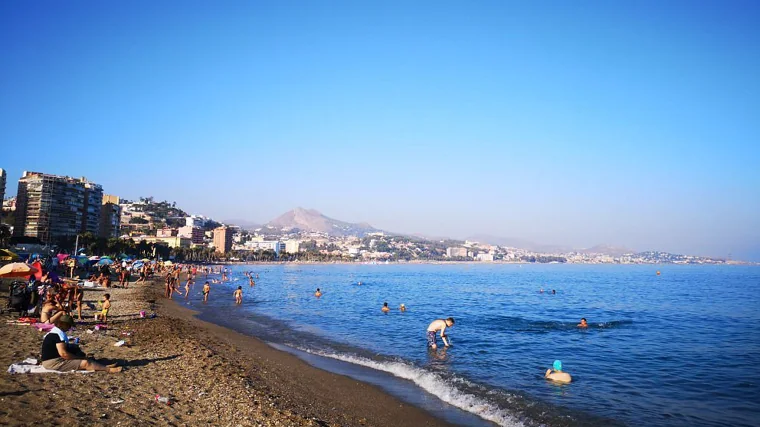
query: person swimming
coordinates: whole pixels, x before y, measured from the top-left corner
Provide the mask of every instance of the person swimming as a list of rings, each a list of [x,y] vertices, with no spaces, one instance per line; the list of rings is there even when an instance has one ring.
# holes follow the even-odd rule
[[[382,312],[387,313],[391,310],[390,309],[387,302],[384,302],[383,307],[381,309]]]
[[[406,310],[405,304],[401,303],[399,309],[401,312],[405,312]]]
[[[571,383],[572,379],[571,375],[567,373],[562,371],[562,362],[559,360],[555,360],[553,364],[553,369],[548,369],[545,374],[545,378],[555,382],[562,383]]]
[[[315,297],[320,297],[322,296],[322,292],[321,292],[320,288],[317,288],[315,293]]]
[[[581,318],[581,320],[577,327],[582,328],[587,328],[588,326],[586,318]]]

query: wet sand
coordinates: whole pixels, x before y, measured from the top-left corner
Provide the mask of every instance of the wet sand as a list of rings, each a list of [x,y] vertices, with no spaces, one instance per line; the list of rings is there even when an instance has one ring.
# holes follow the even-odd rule
[[[422,410],[402,402],[373,386],[315,368],[292,355],[275,349],[256,339],[195,318],[192,311],[163,298],[163,283],[151,283],[123,289],[110,289],[112,305],[108,331],[85,332],[94,326],[95,305],[104,291],[87,290],[84,301],[92,307],[83,311],[84,322],[68,335],[82,339],[82,349],[96,358],[108,362],[119,361],[125,367],[121,374],[7,374],[7,367],[28,357],[38,358],[43,334],[32,327],[7,324],[7,320],[16,318],[18,314],[0,316],[0,336],[5,343],[0,348],[3,373],[0,379],[0,425],[92,425],[97,424],[154,425],[371,426],[445,426],[445,422]],[[0,308],[7,305],[7,286],[0,286]],[[139,310],[158,314],[155,318],[139,319]],[[171,405],[156,402],[155,395],[170,397]],[[119,348],[112,345],[122,338],[128,344]]]

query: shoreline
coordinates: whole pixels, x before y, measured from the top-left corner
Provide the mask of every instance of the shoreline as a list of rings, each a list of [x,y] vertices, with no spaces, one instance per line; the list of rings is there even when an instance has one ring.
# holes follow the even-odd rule
[[[110,289],[113,304],[109,330],[86,333],[96,323],[92,319],[93,309],[83,309],[84,322],[68,335],[81,337],[83,350],[100,360],[121,362],[125,370],[119,374],[4,374],[0,382],[0,425],[50,424],[59,423],[76,425],[115,422],[125,425],[198,425],[202,424],[225,425],[247,424],[301,426],[353,425],[446,426],[450,424],[421,409],[397,399],[375,386],[317,368],[291,354],[274,348],[254,337],[196,318],[196,312],[175,302],[167,303],[162,294],[163,284],[155,280],[144,285]],[[0,350],[0,358],[6,367],[27,357],[37,357],[43,334],[32,327],[9,324],[3,321],[0,327],[6,340],[15,344]],[[96,290],[85,293],[85,303],[93,304],[104,291]],[[171,397],[173,404],[166,406],[155,401],[156,394]],[[156,319],[141,319],[137,314],[139,310],[157,313]],[[113,343],[123,338],[129,343],[122,347],[114,347]],[[5,306],[8,294],[0,292],[0,305]],[[18,317],[4,313],[3,320]]]

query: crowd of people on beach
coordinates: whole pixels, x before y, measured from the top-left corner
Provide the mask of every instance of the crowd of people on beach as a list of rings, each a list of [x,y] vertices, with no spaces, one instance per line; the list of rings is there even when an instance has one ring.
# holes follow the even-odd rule
[[[232,273],[228,267],[213,265],[175,264],[170,261],[166,262],[125,260],[95,264],[88,269],[71,262],[52,264],[37,259],[38,272],[29,277],[29,285],[34,287],[40,299],[39,322],[55,325],[43,340],[43,366],[56,370],[73,370],[80,369],[119,372],[120,368],[113,366],[105,366],[87,358],[74,346],[69,343],[65,332],[74,325],[73,314],[81,321],[84,290],[82,275],[92,285],[105,289],[116,287],[128,288],[133,274],[137,272],[138,278],[133,284],[144,283],[153,276],[163,277],[165,286],[165,297],[172,300],[175,294],[188,298],[193,286],[200,275],[205,275],[202,293],[204,303],[208,302],[211,291],[211,285],[232,282]],[[446,331],[455,325],[455,318],[434,319],[426,329],[427,348],[436,351],[439,336],[445,348],[452,347]],[[561,383],[569,383],[573,378],[562,369],[562,362],[557,359],[544,375],[549,380]],[[107,324],[112,302],[110,293],[105,293],[99,303],[100,311],[94,316],[97,321]],[[243,304],[243,286],[237,286],[232,295],[235,305]],[[259,279],[259,274],[246,270],[243,274],[252,289],[256,284],[255,279]],[[391,310],[388,302],[384,302],[380,310],[387,315]],[[587,320],[583,317],[577,327],[588,328]],[[323,291],[318,287],[314,293],[315,298],[322,297]],[[407,307],[402,302],[397,309],[406,313]],[[181,281],[182,274],[186,279],[183,287]],[[550,292],[556,296],[556,289]],[[114,279],[119,282],[114,286]],[[540,293],[546,292],[541,288]]]

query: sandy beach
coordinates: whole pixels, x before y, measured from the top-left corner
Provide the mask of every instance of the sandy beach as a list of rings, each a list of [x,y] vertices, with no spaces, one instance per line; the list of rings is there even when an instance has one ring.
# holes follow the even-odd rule
[[[277,350],[254,338],[196,319],[193,312],[163,298],[163,283],[149,283],[124,289],[110,289],[112,305],[108,330],[88,333],[94,326],[94,308],[103,291],[87,290],[84,301],[91,307],[83,311],[84,321],[69,333],[70,337],[80,337],[82,350],[97,359],[121,363],[125,370],[119,374],[92,373],[84,374],[7,374],[7,367],[28,357],[38,358],[43,334],[32,327],[7,323],[18,315],[3,313],[0,334],[5,344],[0,349],[4,372],[0,380],[0,425],[91,425],[108,423],[115,425],[366,426],[438,426],[447,424],[421,409],[408,405],[370,385],[312,367],[294,356]],[[7,306],[7,282],[0,289],[0,307]],[[139,310],[157,314],[155,318],[140,319]],[[156,402],[156,394],[170,398],[170,405]],[[126,346],[114,347],[116,341],[126,340]]]

